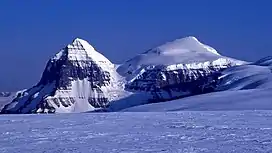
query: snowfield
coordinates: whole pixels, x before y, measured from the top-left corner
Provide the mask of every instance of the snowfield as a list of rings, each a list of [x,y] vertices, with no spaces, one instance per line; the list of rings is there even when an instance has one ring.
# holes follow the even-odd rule
[[[0,117],[0,153],[7,153],[72,153],[93,152],[100,153],[135,153],[133,152],[160,153],[176,152],[185,153],[238,153],[253,153],[272,152],[272,111],[245,111],[213,112],[197,111],[195,112],[149,113],[125,113],[77,114],[32,115],[4,115]]]
[[[272,88],[268,89],[253,89],[249,90],[227,91],[217,92],[189,97],[171,101],[142,105],[137,106],[128,108],[120,111],[129,112],[156,112],[179,111],[230,111],[253,110],[272,110]]]

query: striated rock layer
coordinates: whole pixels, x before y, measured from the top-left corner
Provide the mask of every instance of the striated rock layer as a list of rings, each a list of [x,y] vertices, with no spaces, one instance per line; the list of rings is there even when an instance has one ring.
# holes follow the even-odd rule
[[[216,86],[216,81],[219,75],[219,72],[229,67],[244,64],[245,62],[226,57],[219,54],[216,50],[209,46],[203,44],[194,37],[188,37],[180,39],[165,44],[161,46],[151,49],[144,53],[140,54],[121,65],[117,70],[122,75],[127,78],[128,82],[126,85],[126,89],[130,91],[134,91],[150,92],[154,98],[149,100],[150,102],[163,101],[178,98],[185,96],[204,93],[213,91]]]
[[[115,71],[115,67],[109,60],[99,53],[89,44],[85,41],[77,38],[70,44],[49,60],[39,83],[35,86],[18,94],[17,98],[14,99],[13,102],[5,106],[1,113],[53,113],[58,112],[62,113],[69,112],[81,112],[94,110],[96,108],[102,108],[108,105],[109,101],[118,99],[121,88],[119,75]]]

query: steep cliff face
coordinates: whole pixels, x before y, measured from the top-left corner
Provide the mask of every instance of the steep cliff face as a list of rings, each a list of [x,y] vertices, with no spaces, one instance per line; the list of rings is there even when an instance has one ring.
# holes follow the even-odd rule
[[[43,113],[66,112],[81,112],[93,110],[96,108],[102,108],[108,105],[109,101],[116,99],[122,94],[121,91],[123,90],[121,77],[115,72],[115,66],[109,60],[99,53],[86,41],[77,38],[72,43],[68,45],[52,58],[48,62],[41,79],[37,85],[27,90],[20,93],[16,99],[15,98],[11,104],[5,106],[2,112],[7,113]]]
[[[180,39],[165,44],[161,46],[157,47],[135,57],[121,65],[117,70],[120,74],[127,78],[128,82],[126,85],[126,89],[130,91],[138,91],[149,92],[155,97],[150,101],[160,101],[172,99],[190,95],[204,93],[213,91],[216,85],[216,80],[219,75],[219,72],[229,67],[237,65],[244,64],[245,62],[222,56],[214,49],[211,47],[203,44],[194,37],[188,37]]]

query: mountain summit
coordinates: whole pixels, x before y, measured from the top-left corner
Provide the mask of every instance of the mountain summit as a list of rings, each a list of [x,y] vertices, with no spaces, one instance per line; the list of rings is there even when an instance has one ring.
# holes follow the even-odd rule
[[[190,37],[180,38],[182,39],[177,39],[171,42],[169,42],[160,46],[159,46],[152,50],[157,50],[163,53],[184,54],[185,54],[189,52],[202,52],[202,53],[206,52],[210,52],[214,54],[219,55],[217,51],[213,48],[200,42],[197,38],[193,36],[188,36]]]
[[[236,64],[241,64],[245,62],[241,61],[222,56],[213,48],[200,42],[196,37],[190,36],[183,38],[174,40],[174,41],[166,43],[157,47],[151,49],[143,53],[138,55],[122,64],[118,69],[119,73],[124,76],[129,76],[129,80],[131,77],[135,77],[141,70],[151,66],[168,66],[179,65],[194,66],[191,68],[196,68],[197,64],[201,67],[205,66],[220,65],[226,65],[231,63]]]

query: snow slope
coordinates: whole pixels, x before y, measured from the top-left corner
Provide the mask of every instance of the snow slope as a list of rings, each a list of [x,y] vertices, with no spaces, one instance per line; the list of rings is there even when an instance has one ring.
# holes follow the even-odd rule
[[[229,112],[198,112],[152,113],[128,113],[88,114],[84,113],[78,114],[28,115],[2,115],[0,119],[0,153],[84,153],[134,153],[138,152],[145,153],[240,153],[267,153],[272,151],[272,111],[231,111]]]
[[[261,59],[254,63],[256,65],[264,66],[268,66],[271,67],[272,65],[272,56],[267,56],[269,57],[266,57],[262,59]]]
[[[180,99],[176,100],[159,103],[147,104],[129,108],[123,110],[121,111],[128,112],[157,112],[180,111],[232,111],[237,110],[235,111],[242,110],[272,110],[272,88],[268,89],[252,89],[248,90],[228,91],[217,92],[206,94],[193,96]]]
[[[250,89],[267,88],[271,88],[272,86],[272,73],[271,68],[267,66],[251,65],[243,65],[241,66],[233,67],[226,70],[222,72],[222,76],[220,76],[220,81],[217,90],[241,90]]]

